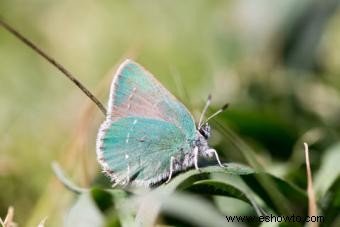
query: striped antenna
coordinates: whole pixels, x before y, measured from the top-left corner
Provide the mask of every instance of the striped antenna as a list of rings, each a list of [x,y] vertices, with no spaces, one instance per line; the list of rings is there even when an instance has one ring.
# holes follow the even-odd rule
[[[209,94],[205,105],[199,120],[198,127],[198,129],[200,129],[202,125],[203,119],[203,118],[205,115],[209,106],[210,106],[212,97],[211,94]]]
[[[206,124],[209,120],[213,118],[224,111],[229,107],[229,103],[227,103],[223,105],[222,108],[221,108],[213,114],[207,118],[203,124],[202,125]]]

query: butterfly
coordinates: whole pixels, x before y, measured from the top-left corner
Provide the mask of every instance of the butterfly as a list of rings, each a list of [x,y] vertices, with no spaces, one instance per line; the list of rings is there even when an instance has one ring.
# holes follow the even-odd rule
[[[169,182],[175,173],[185,171],[190,168],[194,167],[198,170],[198,156],[209,158],[215,156],[219,165],[223,167],[215,150],[209,147],[207,141],[210,135],[210,127],[207,121],[202,124],[202,118],[210,103],[211,96],[208,100],[197,127],[192,116],[185,106],[157,81],[154,76],[137,63],[128,59],[120,65],[113,79],[110,92],[106,119],[99,128],[96,146],[97,159],[105,173],[115,185],[125,186],[129,184],[142,185],[147,187],[164,182]],[[220,112],[227,108],[223,107]]]

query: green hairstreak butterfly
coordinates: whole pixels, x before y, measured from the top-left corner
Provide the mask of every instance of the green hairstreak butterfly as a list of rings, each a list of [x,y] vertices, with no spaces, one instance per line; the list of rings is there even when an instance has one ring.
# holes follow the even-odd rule
[[[215,150],[209,147],[207,141],[210,135],[210,126],[206,123],[202,124],[202,116],[197,128],[192,116],[184,105],[180,102],[147,71],[141,66],[131,60],[126,60],[121,64],[114,77],[111,87],[106,119],[100,127],[97,138],[96,152],[98,160],[104,171],[111,179],[114,185],[123,185],[132,184],[149,186],[170,180],[174,173],[181,172],[193,167],[198,168],[198,156],[209,158],[215,156],[220,166],[222,165]],[[207,104],[203,113],[208,108]]]

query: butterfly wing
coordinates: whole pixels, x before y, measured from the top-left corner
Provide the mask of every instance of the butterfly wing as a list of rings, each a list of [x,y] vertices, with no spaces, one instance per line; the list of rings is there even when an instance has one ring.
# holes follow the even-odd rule
[[[161,120],[138,117],[128,117],[122,118],[114,122],[109,123],[107,129],[104,133],[101,138],[100,152],[98,154],[98,158],[102,164],[106,173],[110,176],[112,181],[118,184],[124,185],[129,181],[133,181],[138,184],[149,185],[167,177],[169,173],[170,163],[171,156],[183,155],[178,151],[190,151],[190,146],[186,141],[185,135],[174,125],[168,122]]]
[[[108,112],[108,118],[114,121],[122,117],[135,116],[141,116],[146,118],[159,119],[175,124],[180,129],[188,136],[195,136],[196,129],[193,118],[185,106],[181,103],[156,80],[151,73],[150,73],[138,64],[130,60],[126,60],[119,68],[117,73],[113,81],[111,88]]]
[[[165,178],[169,173],[171,156],[183,157],[185,153],[191,151],[190,142],[194,140],[196,135],[196,128],[192,117],[186,108],[175,98],[149,73],[139,65],[131,60],[127,60],[120,67],[114,78],[111,88],[108,112],[106,121],[102,125],[98,133],[97,146],[97,151],[98,159],[107,174],[118,184],[124,184],[128,180],[147,185],[158,181]]]

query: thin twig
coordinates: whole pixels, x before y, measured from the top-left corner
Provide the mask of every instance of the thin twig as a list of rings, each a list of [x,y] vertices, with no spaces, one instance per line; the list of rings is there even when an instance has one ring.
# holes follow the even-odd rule
[[[59,70],[89,97],[97,106],[103,113],[105,116],[106,114],[106,110],[102,103],[75,77],[66,69],[54,59],[48,55],[42,50],[12,27],[0,18],[0,25],[32,49],[49,62]]]
[[[83,188],[80,187],[76,185],[66,177],[58,163],[55,161],[53,162],[52,163],[52,168],[56,176],[65,187],[76,194],[80,194],[88,191],[87,189]]]
[[[313,189],[312,175],[310,165],[309,157],[309,153],[308,144],[306,143],[304,143],[305,151],[306,166],[307,178],[307,193],[309,202],[308,207],[308,213],[309,217],[314,216],[316,217],[317,215],[317,208],[314,190]],[[312,227],[318,227],[318,223],[316,222],[311,222],[310,225]]]

